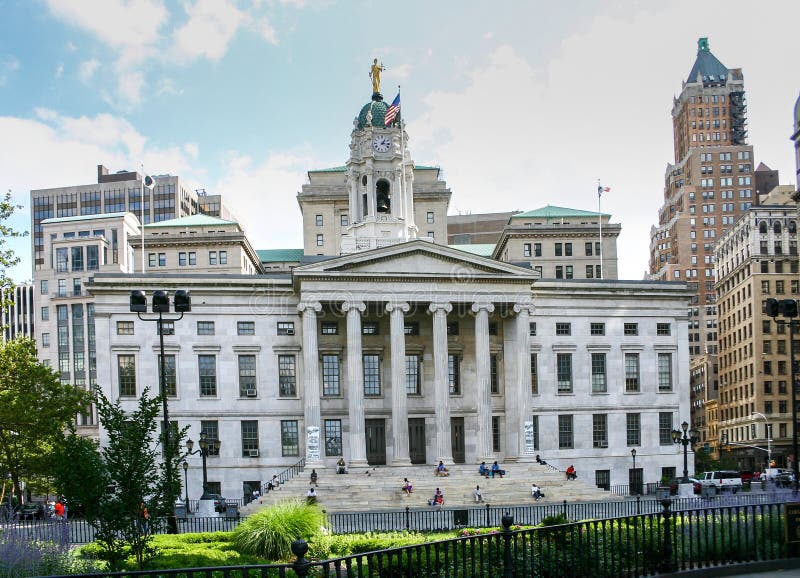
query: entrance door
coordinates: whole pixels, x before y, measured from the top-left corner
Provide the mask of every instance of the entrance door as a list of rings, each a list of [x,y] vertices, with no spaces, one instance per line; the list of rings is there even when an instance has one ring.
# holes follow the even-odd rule
[[[425,418],[409,418],[408,422],[410,459],[412,464],[426,464],[426,458]]]
[[[629,486],[631,495],[642,495],[643,485],[643,468],[629,468]]]
[[[384,419],[367,419],[365,422],[366,446],[366,455],[369,465],[386,465],[385,423]]]
[[[451,442],[453,457],[455,463],[465,463],[465,452],[464,429],[464,417],[453,417],[451,420]]]

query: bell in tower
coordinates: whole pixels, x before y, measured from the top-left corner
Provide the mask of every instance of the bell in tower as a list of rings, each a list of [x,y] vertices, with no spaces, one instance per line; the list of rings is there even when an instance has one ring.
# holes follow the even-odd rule
[[[377,213],[391,213],[391,206],[390,185],[386,180],[380,179],[376,185],[376,209]]]

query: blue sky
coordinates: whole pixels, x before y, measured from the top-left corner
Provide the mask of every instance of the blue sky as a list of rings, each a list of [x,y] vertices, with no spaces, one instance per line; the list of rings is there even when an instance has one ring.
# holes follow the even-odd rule
[[[755,146],[756,159],[780,170],[782,183],[793,183],[792,110],[800,85],[794,66],[799,2],[495,2],[403,2],[399,4],[297,0],[0,0],[0,190],[11,190],[16,201],[26,206],[15,221],[21,229],[29,229],[29,189],[95,183],[97,163],[113,171],[136,168],[142,161],[150,174],[177,173],[193,186],[224,194],[258,248],[301,247],[300,217],[295,198],[308,169],[344,164],[353,117],[370,96],[369,65],[374,56],[384,62],[383,93],[390,99],[401,83],[412,156],[417,163],[440,165],[453,194],[450,213],[525,210],[551,204],[596,210],[596,179],[612,187],[601,208],[624,228],[619,240],[620,276],[640,279],[646,268],[650,226],[656,222],[666,163],[673,160],[670,107],[694,61],[697,37],[709,36],[711,50],[727,67],[743,67],[749,106],[749,142]],[[14,244],[25,262],[12,272],[19,281],[30,277],[29,241]]]

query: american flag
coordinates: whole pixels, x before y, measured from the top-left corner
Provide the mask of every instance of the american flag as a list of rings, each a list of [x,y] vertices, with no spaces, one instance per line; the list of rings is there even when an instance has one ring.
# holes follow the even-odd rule
[[[598,196],[601,196],[603,192],[610,192],[610,187],[604,187],[600,185],[598,185]]]
[[[385,126],[390,126],[399,112],[400,110],[400,94],[399,91],[397,95],[387,110],[385,114]]]

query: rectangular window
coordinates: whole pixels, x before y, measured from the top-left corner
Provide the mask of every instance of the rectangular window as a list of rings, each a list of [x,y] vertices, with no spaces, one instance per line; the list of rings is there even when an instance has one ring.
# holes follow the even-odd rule
[[[453,354],[448,354],[448,367],[449,389],[450,395],[460,395],[460,356]]]
[[[434,212],[427,212],[426,216],[426,220],[428,224],[433,224],[434,222]]]
[[[573,267],[572,265],[568,265],[566,266],[565,267],[565,278],[568,279],[573,279]]]
[[[590,323],[590,334],[594,336],[605,336],[605,323]]]
[[[279,386],[279,397],[296,397],[296,360],[294,355],[278,355]]]
[[[315,222],[317,227],[322,227],[323,225],[323,215],[319,214],[315,215]]]
[[[572,353],[557,353],[557,392],[560,394],[571,393],[573,392],[572,371]]]
[[[537,326],[536,322],[533,322],[529,323],[529,335],[532,336],[536,336],[537,334]]]
[[[219,426],[217,420],[203,420],[201,423],[201,435],[205,434],[206,440],[219,440]],[[219,456],[219,449],[209,445],[207,449],[208,456]]]
[[[564,255],[567,256],[572,256],[572,243],[569,242],[564,244]]]
[[[559,449],[570,449],[574,448],[573,421],[573,415],[558,415],[558,422]]]
[[[498,357],[495,353],[490,356],[490,394],[499,394],[499,376]]]
[[[48,294],[48,280],[41,280],[40,283],[40,294],[44,295]]]
[[[420,395],[420,356],[416,355],[405,355],[406,377],[406,390],[408,395]]]
[[[368,396],[374,396],[381,395],[380,364],[380,357],[376,354],[365,354],[363,357],[364,383],[364,394]]]
[[[556,322],[556,336],[567,336],[571,335],[571,323],[563,322]]]
[[[159,329],[158,323],[156,324],[157,328],[157,334],[160,335],[162,330],[164,335],[175,335],[175,328],[174,321],[161,321],[161,328]]]
[[[211,321],[197,321],[197,335],[215,335],[215,322]]]
[[[187,253],[185,252],[179,252],[178,257],[179,257],[178,262],[179,266],[186,266],[187,262]]]
[[[671,323],[657,323],[657,336],[667,336],[671,335]]]
[[[50,333],[42,333],[42,339],[41,337],[42,346],[45,347],[50,347]]]
[[[165,267],[166,265],[166,254],[164,253],[159,253],[158,256],[158,263],[159,267]]]
[[[331,419],[329,420],[324,420],[325,446],[325,456],[342,456],[342,433],[341,420],[337,419]]]
[[[255,355],[239,355],[238,360],[240,397],[256,397],[257,393],[256,384],[256,359]]]
[[[213,397],[217,395],[216,368],[216,355],[198,355],[199,383],[200,397]]]
[[[321,334],[326,335],[334,335],[338,334],[338,322],[321,322]]]
[[[634,336],[638,335],[638,323],[624,323],[624,336]]]
[[[134,335],[134,321],[116,321],[116,331],[117,335]]]
[[[534,450],[539,450],[539,423],[538,416],[534,415],[535,416],[531,416],[532,424],[533,436],[533,440]]]
[[[73,281],[73,286],[72,295],[75,296],[80,296],[81,294],[81,278],[74,278]]]
[[[610,489],[610,470],[595,470],[595,482],[597,487],[609,491]]]
[[[68,272],[68,248],[56,248],[56,266],[57,272]]]
[[[209,251],[209,265],[217,265],[217,252],[215,251]]]
[[[174,354],[164,354],[164,371],[166,395],[172,398],[177,397],[177,385],[176,358]],[[158,359],[159,365],[161,361],[161,357],[159,354]],[[159,372],[160,370],[160,364],[159,366]]]
[[[323,234],[317,234],[316,237],[316,246],[320,247],[324,246],[324,239]]]
[[[83,247],[71,247],[72,271],[83,271],[84,267],[83,252]]]
[[[222,250],[224,251],[219,251],[219,261],[220,265],[226,265],[228,262],[227,255],[227,251]]]
[[[531,391],[532,395],[538,395],[538,354],[532,353],[530,358],[531,372]]]
[[[662,446],[669,446],[673,445],[672,436],[672,422],[673,418],[671,412],[659,412],[659,444]]]
[[[561,243],[555,243],[554,248],[554,252],[555,256],[562,256],[563,254],[563,244]]]
[[[299,456],[299,441],[298,420],[281,420],[281,435],[282,457]]]
[[[255,321],[237,321],[237,335],[255,335]]]
[[[413,336],[419,335],[419,322],[404,322],[404,334],[407,335],[415,335]]]
[[[603,414],[593,414],[593,448],[608,448],[608,414]]]
[[[241,433],[242,457],[259,457],[259,444],[258,421],[252,420],[243,420],[241,423]]]
[[[637,446],[641,445],[641,421],[639,413],[628,413],[626,416],[626,437],[628,446]]]
[[[592,256],[593,254],[593,243],[591,242],[585,242],[585,256]]]
[[[588,279],[592,279],[593,277],[594,272],[593,265],[586,265],[585,268],[585,277]]]
[[[41,307],[40,314],[42,322],[43,321],[48,321],[49,319],[49,307]]]
[[[188,254],[189,266],[196,266],[197,260],[196,256],[196,252],[189,252]]]
[[[277,322],[277,335],[295,335],[294,322]]]
[[[378,322],[364,322],[362,325],[362,335],[379,335],[379,326]]]
[[[591,360],[592,384],[592,393],[603,393],[607,392],[606,354],[607,353],[591,353]]]
[[[349,226],[349,218],[348,214],[344,213],[340,214],[340,226],[345,227]]]
[[[492,416],[492,440],[493,452],[500,453],[501,449],[501,431],[500,416]]]
[[[672,353],[658,353],[658,382],[659,392],[670,392],[673,390],[672,369]]]
[[[339,356],[331,354],[322,355],[323,387],[323,396],[337,396],[341,395],[340,386]]]
[[[563,274],[563,266],[557,265],[555,268],[555,275],[556,279],[563,279],[564,275]]]
[[[523,246],[523,256],[526,257],[531,257],[532,254],[531,245],[530,243],[524,243]]]
[[[136,379],[135,356],[126,354],[117,356],[118,360],[119,395],[122,397],[136,397]]]
[[[626,353],[624,356],[625,378],[626,392],[639,392],[640,388],[639,353]]]
[[[99,248],[95,245],[90,245],[86,247],[87,257],[87,271],[94,271],[99,269]]]
[[[534,256],[537,257],[541,257],[542,255],[542,247],[541,243],[534,243]]]

